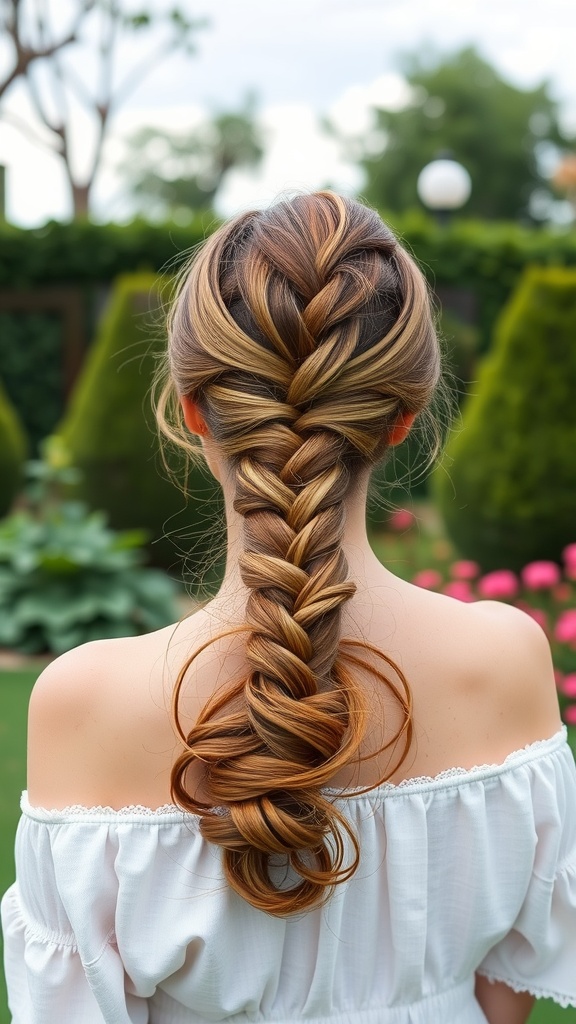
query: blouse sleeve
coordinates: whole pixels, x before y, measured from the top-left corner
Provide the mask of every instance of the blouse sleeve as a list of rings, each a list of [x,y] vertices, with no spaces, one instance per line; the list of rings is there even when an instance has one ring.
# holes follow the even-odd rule
[[[112,1021],[116,1024],[147,1024],[149,1017],[148,1000],[130,993],[115,941],[114,926],[117,885],[114,869],[114,836],[100,836],[95,848],[98,853],[98,864],[91,864],[90,846],[83,848],[81,860],[65,829],[59,831],[22,816],[18,830],[16,844],[17,880],[4,895],[1,906],[6,978],[13,1024],[63,1024],[66,1020],[94,1024]],[[81,889],[85,894],[84,905],[74,909],[89,925],[90,943],[80,951],[67,907],[60,896],[59,871],[95,881]],[[103,861],[101,856],[103,845],[108,855]]]
[[[526,991],[539,998],[551,998],[562,1006],[576,1006],[576,767],[569,747],[566,742],[556,756],[542,761],[536,770],[532,788],[535,832],[537,837],[535,858],[529,886],[513,927],[488,953],[477,970],[492,981],[503,982],[515,991]]]

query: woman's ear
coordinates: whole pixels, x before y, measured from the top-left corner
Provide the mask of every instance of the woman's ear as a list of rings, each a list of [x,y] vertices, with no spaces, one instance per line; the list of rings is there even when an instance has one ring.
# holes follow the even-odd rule
[[[185,423],[189,431],[194,434],[201,436],[206,436],[209,432],[208,427],[204,419],[196,402],[188,396],[181,396],[180,400]]]
[[[416,413],[409,413],[407,412],[400,415],[391,429],[388,438],[388,445],[393,446],[398,445],[404,441],[408,434],[416,417]]]

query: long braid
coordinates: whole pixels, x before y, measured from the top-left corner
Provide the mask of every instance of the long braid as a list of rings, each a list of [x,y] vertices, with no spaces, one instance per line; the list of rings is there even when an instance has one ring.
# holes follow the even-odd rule
[[[244,520],[244,551],[239,560],[242,580],[248,592],[245,621],[247,676],[207,703],[191,733],[181,736],[187,747],[172,769],[173,794],[180,804],[201,814],[202,835],[223,848],[226,876],[237,891],[258,908],[280,916],[315,906],[356,869],[359,853],[355,835],[322,788],[357,754],[366,726],[365,698],[352,669],[365,668],[390,685],[403,708],[404,722],[391,742],[404,735],[406,752],[411,729],[409,690],[396,688],[367,658],[354,653],[341,638],[341,609],[355,592],[342,549],[346,501],[360,468],[373,464],[386,448],[387,433],[400,411],[418,411],[427,403],[438,376],[437,350],[420,275],[372,211],[327,192],[276,206],[268,215],[245,215],[211,239],[195,265],[176,305],[171,325],[171,368],[177,392],[196,396],[235,482],[234,509]],[[204,764],[209,804],[200,804],[186,791],[186,769],[199,758]],[[279,857],[296,876],[281,882],[271,867]],[[190,660],[183,669],[175,692],[176,722],[180,689]]]

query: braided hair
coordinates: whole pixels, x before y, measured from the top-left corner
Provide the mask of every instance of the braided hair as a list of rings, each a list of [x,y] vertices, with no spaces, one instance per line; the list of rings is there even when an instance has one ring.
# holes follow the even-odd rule
[[[342,549],[346,500],[360,473],[380,461],[399,416],[420,413],[429,403],[439,377],[439,351],[423,276],[374,211],[327,191],[279,202],[267,211],[242,214],[212,234],[187,270],[170,316],[168,358],[170,380],[159,404],[158,417],[165,430],[170,397],[188,396],[197,403],[234,482],[234,508],[243,519],[243,549],[238,567],[248,593],[244,629],[247,675],[209,700],[190,732],[183,732],[177,711],[183,680],[194,656],[181,669],[174,693],[174,716],[185,749],[172,768],[172,794],[179,805],[199,815],[202,835],[223,849],[224,868],[230,885],[254,906],[280,917],[322,904],[337,883],[351,877],[360,859],[356,836],[324,787],[357,754],[367,726],[367,711],[357,673],[368,670],[389,685],[402,710],[402,724],[390,744],[403,737],[407,753],[411,735],[410,690],[400,671],[381,651],[340,636],[341,609],[355,592]],[[210,802],[200,802],[186,788],[186,769],[201,760]],[[377,657],[394,667],[399,686],[377,668]]]

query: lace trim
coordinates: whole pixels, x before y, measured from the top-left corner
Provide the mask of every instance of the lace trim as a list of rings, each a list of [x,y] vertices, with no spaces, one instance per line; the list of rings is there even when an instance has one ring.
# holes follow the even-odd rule
[[[550,999],[565,1009],[571,1007],[576,1007],[576,994],[571,996],[559,993],[555,991],[543,988],[539,986],[534,986],[504,977],[482,969],[478,969],[476,973],[486,978],[491,983],[499,982],[505,984],[515,992],[519,993],[526,992],[538,999]]]
[[[567,738],[567,726],[563,727],[550,738],[536,741],[510,753],[501,764],[485,764],[471,768],[453,767],[442,771],[436,775],[408,778],[396,784],[386,783],[368,790],[324,787],[322,791],[337,798],[345,799],[366,797],[372,798],[384,793],[388,796],[433,787],[441,788],[447,783],[456,783],[476,781],[489,777],[495,777],[536,757],[541,757],[560,748]],[[107,820],[121,817],[147,820],[161,818],[165,823],[189,821],[197,821],[199,817],[173,804],[165,804],[157,808],[140,805],[127,805],[118,809],[102,805],[88,807],[78,804],[52,809],[30,805],[26,790],[21,796],[21,810],[26,816],[35,820],[56,822],[73,817],[77,821],[85,818]],[[227,814],[226,807],[215,807],[214,813]]]
[[[495,776],[533,759],[534,755],[540,757],[559,749],[567,739],[567,728],[564,724],[560,730],[548,738],[535,741],[508,754],[503,762],[478,765],[470,768],[456,767],[445,769],[433,776],[422,776],[407,778],[397,783],[384,783],[369,790],[342,789],[325,787],[323,791],[337,796],[369,795],[384,792],[388,794],[409,789],[434,786],[455,780],[462,781],[463,778],[472,781],[489,776]]]

